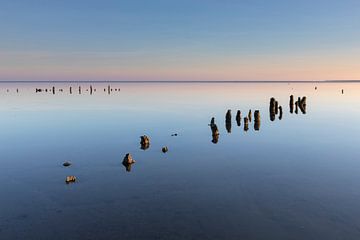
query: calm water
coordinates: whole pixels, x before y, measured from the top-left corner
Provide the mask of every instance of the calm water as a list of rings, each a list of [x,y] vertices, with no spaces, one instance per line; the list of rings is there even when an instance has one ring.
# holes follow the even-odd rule
[[[108,84],[95,82],[90,95],[90,84],[41,83],[16,84],[2,83],[0,87],[0,178],[1,184],[0,211],[0,239],[241,239],[360,239],[360,84],[317,83],[307,84],[269,83],[263,84],[221,83],[150,83],[146,84],[112,83],[108,92]],[[242,118],[251,110],[260,110],[261,122],[259,131],[254,131],[254,116],[249,125],[249,130],[244,132],[244,120],[239,128],[234,118],[238,109],[242,111]],[[289,112],[289,95],[307,97],[306,114]],[[275,98],[283,108],[282,120],[270,121],[269,105],[271,96]],[[121,162],[126,153],[131,153],[136,162],[128,173]],[[213,116],[220,132],[216,145],[212,142],[213,138],[209,124]],[[140,149],[140,136],[145,134],[151,138],[151,145],[146,151]],[[228,109],[232,109],[231,134],[226,130],[225,115]],[[71,174],[77,177],[76,183],[65,185],[65,178]],[[69,160],[73,165],[67,168],[61,165]],[[166,145],[170,150],[165,154],[160,151]],[[42,92],[35,93],[35,88],[42,88]],[[82,92],[77,92],[80,84]],[[55,85],[55,95],[51,92]]]

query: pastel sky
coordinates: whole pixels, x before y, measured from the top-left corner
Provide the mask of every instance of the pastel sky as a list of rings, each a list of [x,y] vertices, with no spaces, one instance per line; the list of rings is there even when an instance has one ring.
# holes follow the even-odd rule
[[[360,79],[360,0],[184,0],[21,0],[0,0],[0,80],[299,80]]]

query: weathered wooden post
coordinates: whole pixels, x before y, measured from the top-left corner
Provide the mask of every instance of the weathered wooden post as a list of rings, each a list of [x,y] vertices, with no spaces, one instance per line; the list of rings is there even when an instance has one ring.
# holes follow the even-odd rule
[[[214,116],[211,120],[210,126],[212,133],[212,141],[215,145],[218,141],[219,139],[219,131],[217,125],[215,124],[215,120]]]
[[[150,138],[148,136],[144,135],[139,138],[141,138],[140,145],[141,143],[141,147],[139,147],[143,150],[145,150],[149,148],[150,146]]]
[[[303,114],[306,114],[306,98],[305,95],[302,99],[301,97],[300,103],[299,101],[299,105],[298,103],[300,109]]]
[[[290,97],[289,108],[290,106],[290,113],[293,113],[294,111],[294,97],[292,94]]]
[[[122,164],[125,166],[126,170],[126,171],[130,172],[131,170],[131,165],[135,163],[135,161],[132,157],[130,153],[127,153],[124,158]]]
[[[282,120],[283,113],[282,106],[279,106],[279,120]]]
[[[270,105],[269,109],[270,115],[270,120],[273,121],[275,120],[275,111],[276,113],[275,106],[275,102],[276,102],[275,98],[271,98],[270,101]]]
[[[245,132],[249,130],[249,120],[246,116],[244,119],[244,130]]]
[[[237,127],[238,126],[242,125],[241,124],[241,112],[242,111],[238,110],[236,116]]]
[[[260,129],[261,120],[260,117],[260,112],[259,110],[255,110],[254,115],[254,127],[255,131],[259,131]]]
[[[226,114],[225,121],[225,126],[228,133],[231,133],[231,117],[232,119],[231,114],[231,110],[229,109]]]

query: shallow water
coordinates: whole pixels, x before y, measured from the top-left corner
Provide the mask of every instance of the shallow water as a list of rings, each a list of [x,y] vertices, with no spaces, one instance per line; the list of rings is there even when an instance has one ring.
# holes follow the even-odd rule
[[[107,83],[1,83],[0,88],[0,180],[2,184],[0,202],[0,239],[360,239],[360,125],[360,84],[354,83],[143,83],[111,83],[109,92]],[[244,132],[244,120],[239,128],[234,118],[238,109],[242,111],[242,118],[251,110],[260,110],[261,122],[259,131],[254,131],[254,117],[249,124],[249,130]],[[289,112],[289,95],[307,97],[306,114]],[[270,120],[269,105],[271,97],[275,97],[283,109],[283,119]],[[131,153],[136,162],[128,173],[122,163],[125,153]],[[213,116],[221,134],[214,145],[209,122]],[[151,145],[146,151],[140,149],[140,136],[145,134],[151,138]],[[231,134],[225,128],[225,112],[232,109]],[[72,184],[65,184],[65,177],[75,175],[78,180]],[[73,165],[67,168],[61,165],[69,160]],[[170,150],[165,154],[160,151],[166,145]],[[35,92],[35,88],[42,88],[42,92]],[[90,84],[94,89],[90,95]],[[79,95],[78,86],[83,87]]]

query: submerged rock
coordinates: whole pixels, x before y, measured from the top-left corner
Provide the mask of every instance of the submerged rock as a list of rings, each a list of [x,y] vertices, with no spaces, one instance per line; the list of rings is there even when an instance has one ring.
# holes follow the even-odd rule
[[[67,176],[65,181],[67,184],[72,183],[74,183],[76,181],[76,177],[74,176]]]
[[[164,153],[168,152],[168,147],[166,146],[162,148],[162,152]]]
[[[126,171],[130,172],[131,170],[131,165],[135,163],[135,161],[132,157],[130,153],[127,153],[124,158],[122,164],[125,166],[126,170]]]
[[[144,135],[140,137],[141,139],[140,143],[141,145],[141,149],[145,150],[149,148],[150,144],[150,138],[148,136]]]
[[[220,136],[219,131],[217,125],[215,123],[215,118],[212,118],[211,121],[210,126],[212,133],[212,141],[215,145],[217,143],[219,139],[219,134]]]
[[[275,98],[271,98],[270,101],[269,111],[270,115],[270,120],[273,121],[275,120],[276,111],[275,107],[276,109],[276,103],[277,105]]]
[[[65,167],[67,167],[71,165],[71,163],[69,162],[64,162],[63,165]]]

